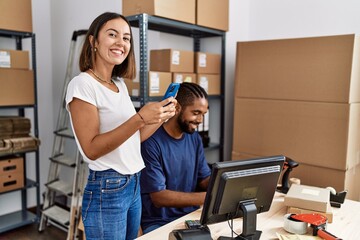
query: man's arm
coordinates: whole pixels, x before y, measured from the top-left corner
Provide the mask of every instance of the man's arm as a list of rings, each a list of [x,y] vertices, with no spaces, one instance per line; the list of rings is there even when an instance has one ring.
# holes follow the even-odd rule
[[[205,198],[206,192],[193,192],[189,193],[185,192],[179,192],[168,190],[162,190],[162,191],[150,193],[150,196],[153,203],[156,207],[175,207],[179,208],[193,206],[198,206],[203,205]]]

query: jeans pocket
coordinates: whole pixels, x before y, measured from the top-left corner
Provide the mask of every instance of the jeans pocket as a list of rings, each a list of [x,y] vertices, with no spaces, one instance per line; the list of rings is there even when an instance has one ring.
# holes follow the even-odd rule
[[[86,220],[87,214],[90,207],[93,195],[93,192],[91,191],[89,191],[85,189],[83,194],[82,207],[82,218],[83,222]]]
[[[130,177],[126,176],[120,176],[122,177],[111,178],[107,179],[104,187],[102,190],[103,193],[108,193],[120,191],[126,188],[130,181]]]

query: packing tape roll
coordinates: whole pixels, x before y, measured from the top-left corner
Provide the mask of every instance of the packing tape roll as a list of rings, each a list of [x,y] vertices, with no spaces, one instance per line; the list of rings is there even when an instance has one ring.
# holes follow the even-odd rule
[[[284,228],[287,232],[295,234],[305,234],[307,231],[308,223],[295,220],[290,218],[291,214],[286,214],[284,217]]]

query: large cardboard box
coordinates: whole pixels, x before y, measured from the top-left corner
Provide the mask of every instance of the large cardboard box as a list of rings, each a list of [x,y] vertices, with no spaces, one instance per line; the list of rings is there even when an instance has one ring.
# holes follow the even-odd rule
[[[179,50],[171,49],[157,49],[150,51],[150,71],[171,72],[194,73],[194,52],[190,51]]]
[[[197,74],[197,79],[196,83],[202,87],[204,88],[204,89],[208,94],[209,95],[217,95],[221,94],[221,84],[220,75],[218,74]]]
[[[158,96],[162,96],[165,94],[166,90],[171,82],[172,82],[172,74],[169,72],[161,72],[149,71],[148,76],[148,95],[152,97]],[[131,80],[125,79],[125,82],[127,86],[129,93],[130,96],[140,96],[140,85],[139,81],[135,80]]]
[[[316,187],[310,186],[305,185],[293,184],[284,198],[284,205],[290,207],[294,207],[311,210],[323,212],[327,211],[330,204],[330,190],[323,188]]]
[[[318,37],[291,39],[271,40],[244,42],[237,42],[237,58],[235,92],[235,97],[273,99],[328,102],[347,103],[353,103],[360,102],[360,57],[359,36],[352,34],[346,35]]]
[[[32,32],[32,9],[31,0],[0,0],[0,29],[4,29],[9,30],[25,32]]]
[[[196,24],[198,25],[216,29],[224,31],[228,31],[229,27],[229,0],[197,0],[196,17]]]
[[[351,199],[356,201],[360,201],[360,190],[358,184],[360,181],[360,164],[346,170],[340,170],[328,168],[327,166],[316,166],[302,163],[291,172],[291,177],[299,178],[302,184],[315,186],[322,187],[331,187],[335,188],[337,192],[348,190],[346,198]]]
[[[32,105],[35,103],[34,90],[34,75],[32,70],[12,69],[0,68],[0,106],[26,105]]]
[[[289,157],[300,163],[310,164],[315,166],[331,168],[341,170],[347,170],[360,163],[360,104],[348,104],[316,102],[291,101],[236,98],[235,102],[234,111],[233,152],[244,153],[262,156],[280,155],[284,155]]]
[[[0,68],[4,68],[23,69],[29,69],[29,52],[27,51],[13,50],[1,50],[0,48]]]
[[[195,14],[196,0],[122,0],[122,7],[123,15],[127,16],[145,13],[152,15],[158,16],[185,22],[195,24]]]
[[[196,52],[195,55],[195,72],[197,73],[216,74],[220,74],[221,72],[221,55],[217,54],[208,53],[202,52]]]

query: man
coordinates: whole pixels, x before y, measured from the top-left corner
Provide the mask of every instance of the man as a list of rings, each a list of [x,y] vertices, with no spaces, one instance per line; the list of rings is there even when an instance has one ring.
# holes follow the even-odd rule
[[[146,166],[141,172],[142,218],[141,223],[143,232],[147,233],[155,229],[189,213],[199,208],[204,202],[206,192],[211,172],[204,155],[203,147],[201,138],[196,129],[203,120],[204,115],[208,110],[208,105],[207,94],[202,87],[194,83],[181,83],[176,99],[177,101],[175,116],[171,118],[160,127],[149,139],[142,143],[142,155]]]

